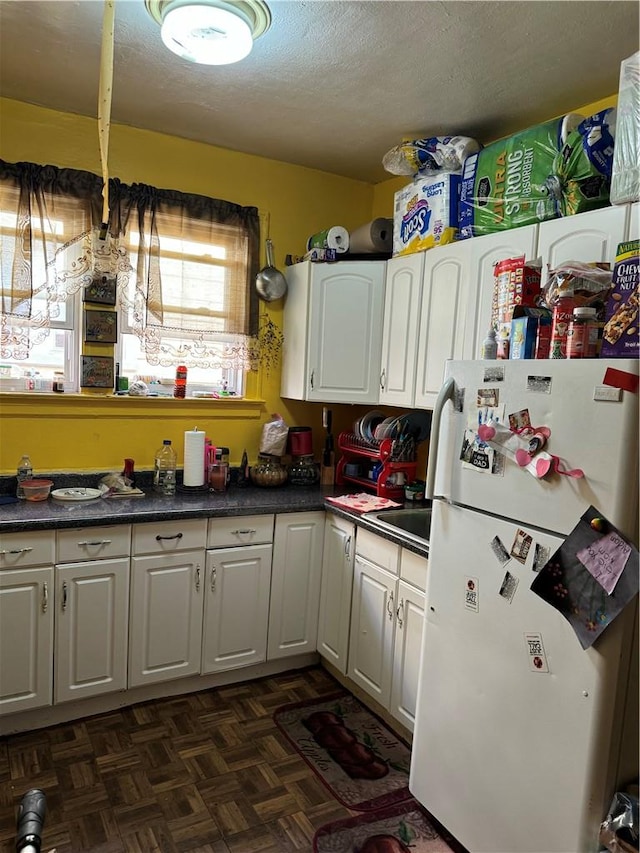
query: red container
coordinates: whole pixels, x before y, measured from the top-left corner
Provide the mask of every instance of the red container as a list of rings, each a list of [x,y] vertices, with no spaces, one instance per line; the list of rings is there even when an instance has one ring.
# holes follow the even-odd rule
[[[290,427],[288,433],[288,452],[293,456],[302,456],[313,455],[312,431],[311,427],[305,426],[298,427]]]

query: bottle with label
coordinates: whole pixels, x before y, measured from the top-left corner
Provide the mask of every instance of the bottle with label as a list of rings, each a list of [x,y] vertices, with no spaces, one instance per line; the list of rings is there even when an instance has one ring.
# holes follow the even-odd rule
[[[24,481],[33,478],[33,471],[32,464],[28,455],[26,454],[22,456],[17,467],[17,485],[16,498],[24,500],[26,498],[22,484]]]
[[[173,397],[182,399],[186,397],[187,375],[187,367],[184,365],[180,365],[176,368],[176,372]]]
[[[573,359],[578,358],[595,358],[597,354],[598,330],[595,308],[584,306],[574,308],[572,319],[567,334],[567,358]]]
[[[174,495],[176,491],[176,455],[172,447],[171,440],[163,440],[163,446],[155,453],[154,472],[154,489],[158,492],[165,495]]]
[[[498,346],[496,336],[496,332],[494,328],[490,326],[487,336],[482,344],[481,353],[481,359],[486,360],[493,360],[497,359]]]

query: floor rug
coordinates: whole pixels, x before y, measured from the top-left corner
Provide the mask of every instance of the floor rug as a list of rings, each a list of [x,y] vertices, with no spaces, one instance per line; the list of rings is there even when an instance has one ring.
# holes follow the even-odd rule
[[[350,809],[368,811],[406,800],[410,797],[408,786],[410,763],[410,749],[382,721],[347,692],[328,698],[285,706],[274,713],[274,721],[296,749],[329,789],[339,802]]]
[[[442,837],[415,800],[409,800],[370,814],[365,814],[327,824],[319,829],[314,836],[313,845],[313,853],[452,853],[460,847],[450,847],[446,840]]]

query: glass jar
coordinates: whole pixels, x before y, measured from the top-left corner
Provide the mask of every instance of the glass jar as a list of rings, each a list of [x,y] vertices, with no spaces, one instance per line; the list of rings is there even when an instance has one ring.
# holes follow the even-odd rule
[[[258,486],[265,487],[273,487],[283,485],[287,479],[287,469],[280,461],[279,457],[270,456],[263,454],[259,455],[257,464],[250,469],[250,476],[253,483]]]
[[[313,485],[319,481],[319,472],[312,455],[303,455],[294,458],[288,468],[288,476],[289,482],[293,485],[298,485],[302,486]]]

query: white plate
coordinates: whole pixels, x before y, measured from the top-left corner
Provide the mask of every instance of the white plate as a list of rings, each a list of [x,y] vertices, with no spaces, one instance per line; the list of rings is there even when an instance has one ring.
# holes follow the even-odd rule
[[[57,489],[51,492],[51,497],[59,500],[72,501],[83,501],[92,500],[99,497],[103,494],[99,489],[76,487],[74,488]]]

